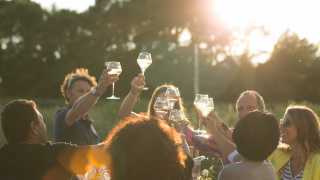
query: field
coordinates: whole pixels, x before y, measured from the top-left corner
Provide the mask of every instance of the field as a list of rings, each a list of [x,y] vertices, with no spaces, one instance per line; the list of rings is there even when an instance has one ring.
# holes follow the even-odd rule
[[[99,103],[94,107],[90,113],[91,116],[94,120],[94,124],[97,130],[101,137],[106,137],[108,133],[114,126],[119,120],[117,113],[121,101],[113,101],[102,99],[100,99]],[[47,100],[40,99],[36,99],[36,101],[41,112],[42,112],[47,125],[49,137],[52,141],[53,129],[53,118],[55,113],[58,109],[64,105],[64,101],[61,99],[45,99]],[[223,102],[215,102],[215,110],[229,126],[233,126],[236,115],[234,107],[234,104]],[[319,105],[306,102],[298,102],[300,103],[292,102],[287,102],[285,103],[266,104],[268,111],[272,112],[279,118],[281,118],[284,112],[287,105],[292,104],[306,105],[310,107],[315,110],[319,114],[320,112]],[[191,120],[193,124],[196,124],[195,114],[192,106],[192,102],[186,102],[185,104],[188,117]],[[146,111],[147,107],[147,100],[140,100],[140,102],[136,105],[135,112],[141,112]],[[1,106],[10,100],[13,98],[5,98],[0,101]],[[5,142],[1,131],[0,138],[0,146]]]

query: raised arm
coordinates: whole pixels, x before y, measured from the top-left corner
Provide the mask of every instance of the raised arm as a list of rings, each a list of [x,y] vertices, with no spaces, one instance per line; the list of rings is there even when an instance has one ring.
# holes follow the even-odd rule
[[[133,78],[133,79],[131,82],[131,88],[129,92],[122,102],[120,106],[120,108],[118,112],[119,117],[122,118],[131,114],[131,113],[139,98],[141,92],[145,84],[145,80],[143,75],[141,74],[140,74]]]
[[[95,105],[99,98],[99,97],[103,95],[107,89],[111,84],[119,79],[118,75],[109,75],[107,70],[105,69],[102,73],[99,79],[97,87],[92,89],[87,93],[76,100],[71,109],[67,112],[65,120],[68,127],[72,125],[78,120],[82,117],[88,114],[89,110]]]
[[[206,127],[208,132],[209,132],[214,139],[216,144],[218,147],[218,148],[222,154],[224,160],[226,160],[229,154],[236,150],[236,146],[235,145],[230,138],[230,130],[227,129],[220,118],[213,112],[211,112],[207,118],[202,118],[201,120]]]

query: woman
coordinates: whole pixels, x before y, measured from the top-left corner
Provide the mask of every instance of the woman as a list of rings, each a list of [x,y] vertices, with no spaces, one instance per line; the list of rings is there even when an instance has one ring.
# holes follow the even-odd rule
[[[138,100],[143,88],[145,84],[144,77],[142,74],[140,74],[134,78],[131,83],[131,88],[129,92],[121,104],[118,114],[121,118],[123,118],[129,115],[134,116],[139,116],[139,114],[132,112],[133,109]],[[166,84],[164,84],[159,86],[154,90],[148,106],[147,113],[148,116],[154,116],[158,117],[162,116],[163,119],[167,120],[167,122],[169,122],[168,117],[169,113],[169,109],[165,110],[166,116],[164,116],[163,117],[163,113],[157,113],[154,107],[155,102],[158,97],[161,97],[168,98],[176,100],[172,108],[180,110],[184,115],[184,108],[183,104],[182,99],[179,94],[179,92],[175,95],[169,97],[166,94],[167,89],[171,89],[178,90],[174,85]],[[185,124],[189,124],[189,120],[183,115]]]
[[[292,106],[288,107],[281,122],[280,128],[281,134],[281,141],[286,146],[278,148],[269,158],[270,159],[278,175],[278,179],[287,180],[291,179],[298,180],[320,180],[320,140],[319,123],[319,119],[315,112],[311,109],[307,107],[303,106]]]
[[[173,85],[169,84],[164,84],[159,86],[154,90],[148,106],[147,113],[148,116],[154,116],[160,118],[165,119],[167,123],[174,126],[181,134],[186,142],[185,143],[185,149],[186,153],[191,154],[188,146],[192,145],[193,146],[204,154],[211,156],[215,156],[220,154],[213,146],[209,146],[207,140],[201,139],[196,134],[193,129],[190,125],[190,121],[186,118],[184,109],[183,101],[179,93],[175,95],[169,97],[165,92],[169,89],[173,89],[178,90],[178,88]],[[131,88],[129,92],[123,101],[121,105],[119,110],[118,115],[122,118],[129,115],[134,116],[140,116],[132,111],[138,100],[143,88],[145,84],[144,77],[142,74],[137,75],[131,82]],[[157,97],[166,97],[171,99],[175,99],[175,104],[173,105],[174,109],[181,110],[183,119],[179,123],[173,122],[169,120],[169,111],[165,110],[166,112],[166,116],[163,116],[163,113],[157,113],[157,112],[154,106],[156,101]]]

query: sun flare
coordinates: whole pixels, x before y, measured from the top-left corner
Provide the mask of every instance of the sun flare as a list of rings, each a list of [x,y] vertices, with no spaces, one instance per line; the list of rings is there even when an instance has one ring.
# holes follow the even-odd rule
[[[269,33],[265,34],[258,32],[254,32],[244,41],[245,45],[239,43],[235,43],[233,49],[238,52],[245,46],[253,53],[262,53],[271,52],[273,46],[281,34],[288,30],[298,33],[301,38],[306,38],[313,43],[320,43],[320,26],[317,22],[316,19],[320,13],[318,9],[320,3],[316,0],[241,0],[243,1],[235,0],[215,0],[213,10],[225,24],[229,28],[233,31],[237,31],[238,35],[248,30],[248,27],[264,27]],[[241,40],[242,36],[234,36],[239,39],[237,41]],[[258,60],[258,62],[263,62],[263,60]]]

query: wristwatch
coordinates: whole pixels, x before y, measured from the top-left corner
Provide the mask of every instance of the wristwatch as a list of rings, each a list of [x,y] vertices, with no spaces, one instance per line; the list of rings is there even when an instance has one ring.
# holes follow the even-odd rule
[[[100,97],[102,95],[98,93],[96,89],[97,88],[93,88],[90,92],[90,94],[96,97]]]

